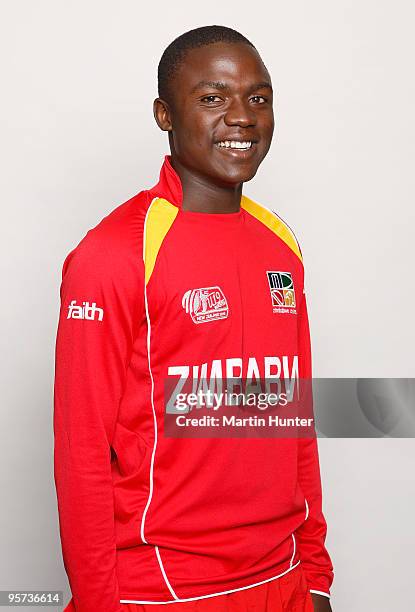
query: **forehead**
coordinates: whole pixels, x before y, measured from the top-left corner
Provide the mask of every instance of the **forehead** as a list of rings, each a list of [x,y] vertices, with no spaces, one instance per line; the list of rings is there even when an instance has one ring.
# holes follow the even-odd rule
[[[231,88],[240,88],[249,87],[253,82],[270,81],[269,74],[257,51],[249,45],[244,43],[214,43],[188,51],[183,61],[180,65],[173,81],[173,86],[176,92],[189,93],[202,81],[221,81],[225,83]]]

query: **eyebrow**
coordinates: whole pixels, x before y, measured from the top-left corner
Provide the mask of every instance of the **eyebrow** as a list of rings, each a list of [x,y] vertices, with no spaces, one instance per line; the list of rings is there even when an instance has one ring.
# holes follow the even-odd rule
[[[198,83],[192,88],[191,93],[192,93],[201,88],[206,87],[210,87],[214,89],[223,90],[228,89],[228,85],[224,82],[216,81],[203,80]],[[254,84],[248,88],[248,93],[251,93],[256,90],[266,88],[270,89],[272,92],[272,87],[270,83],[266,81],[264,81]]]

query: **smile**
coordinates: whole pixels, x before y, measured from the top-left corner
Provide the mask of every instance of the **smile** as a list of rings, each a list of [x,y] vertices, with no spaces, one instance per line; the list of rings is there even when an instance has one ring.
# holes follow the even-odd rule
[[[252,148],[254,143],[251,141],[238,141],[232,140],[230,141],[226,140],[224,141],[216,142],[215,145],[222,149],[229,149],[241,151],[246,151]]]
[[[215,146],[227,156],[229,155],[235,159],[244,159],[250,157],[255,154],[256,148],[256,141],[252,140],[222,140],[219,142],[215,142]]]

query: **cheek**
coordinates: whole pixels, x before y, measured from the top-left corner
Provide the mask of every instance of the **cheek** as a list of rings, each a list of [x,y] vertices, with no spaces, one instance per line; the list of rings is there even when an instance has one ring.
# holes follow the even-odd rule
[[[269,121],[268,129],[269,133],[269,138],[271,139],[273,135],[274,129],[275,127],[274,116],[272,115]]]
[[[261,128],[264,134],[268,136],[271,136],[273,132],[274,128],[274,117],[272,112],[269,114],[267,114],[260,119],[262,119],[261,124]]]
[[[262,124],[260,132],[262,136],[260,140],[260,145],[259,149],[263,152],[264,156],[270,147],[274,131],[274,123],[272,115],[271,117],[266,119]]]
[[[185,125],[182,125],[175,133],[174,139],[176,150],[182,154],[186,153],[190,156],[206,155],[207,148],[211,147],[213,140],[212,127],[198,117],[187,117]]]

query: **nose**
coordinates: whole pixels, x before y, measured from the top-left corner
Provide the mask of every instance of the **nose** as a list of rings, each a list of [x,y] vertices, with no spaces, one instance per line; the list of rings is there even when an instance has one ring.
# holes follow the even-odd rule
[[[227,111],[224,118],[226,124],[230,126],[231,125],[237,125],[245,127],[256,125],[256,114],[253,109],[249,104],[249,101],[245,101],[239,98],[234,98],[228,107]]]

